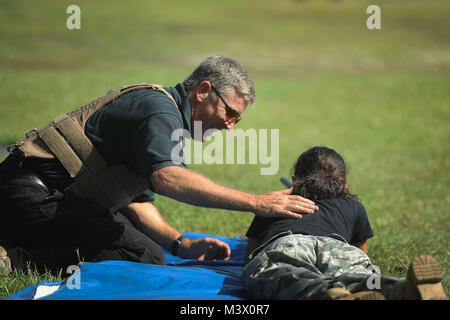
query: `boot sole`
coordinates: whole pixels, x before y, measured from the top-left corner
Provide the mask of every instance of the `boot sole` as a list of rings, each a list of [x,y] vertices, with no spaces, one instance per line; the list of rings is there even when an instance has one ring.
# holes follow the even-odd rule
[[[0,274],[8,274],[10,271],[11,273],[11,261],[9,257],[7,256],[7,252],[4,248],[0,246],[0,259],[4,265],[5,266],[0,265]]]
[[[442,277],[439,265],[437,261],[433,257],[425,255],[423,255],[414,259],[409,270],[408,275],[408,280],[417,290],[422,300],[442,300],[440,299],[448,300],[447,296],[446,296],[441,283]]]

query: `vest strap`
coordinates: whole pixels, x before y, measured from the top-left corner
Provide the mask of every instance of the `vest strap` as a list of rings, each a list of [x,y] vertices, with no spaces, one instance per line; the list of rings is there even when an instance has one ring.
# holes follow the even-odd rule
[[[67,116],[67,117],[57,124],[57,127],[65,137],[86,167],[94,174],[96,174],[108,165],[106,162],[91,142],[86,136],[80,126],[71,118]]]
[[[57,131],[52,125],[46,130],[42,132],[39,136],[45,143],[48,147],[59,160],[72,178],[75,178],[78,174],[83,168],[83,163],[64,139]]]
[[[82,172],[75,181],[69,188],[70,194],[76,198],[85,198],[87,194],[89,199],[95,200],[95,202],[107,208],[112,212],[116,211],[130,203],[132,200],[130,196],[112,174],[108,168],[105,168],[95,175],[87,171]]]
[[[113,212],[127,205],[148,187],[149,182],[132,171],[122,164],[109,165],[84,133],[84,126],[87,120],[93,113],[112,101],[124,94],[139,89],[152,89],[161,91],[179,108],[173,97],[159,84],[144,84],[133,85],[121,87],[120,89],[112,90],[105,95],[73,111],[58,117],[42,130],[38,130],[36,134],[65,168],[74,181],[69,187],[69,195],[75,198],[89,199],[107,208]]]

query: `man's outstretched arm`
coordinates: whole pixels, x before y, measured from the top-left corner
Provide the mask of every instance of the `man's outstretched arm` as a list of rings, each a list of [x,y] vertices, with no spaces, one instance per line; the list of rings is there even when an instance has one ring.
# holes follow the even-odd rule
[[[252,212],[261,217],[278,217],[301,218],[301,213],[312,213],[319,209],[313,202],[300,196],[295,195],[291,195],[292,188],[280,191],[257,195],[220,185],[209,179],[195,172],[181,167],[173,166],[169,166],[158,170],[153,173],[151,177],[151,182],[154,189],[157,193],[185,203],[197,206],[230,210]]]

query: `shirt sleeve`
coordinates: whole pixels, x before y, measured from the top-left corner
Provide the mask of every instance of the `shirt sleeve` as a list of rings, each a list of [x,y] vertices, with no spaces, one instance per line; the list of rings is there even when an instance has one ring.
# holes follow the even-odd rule
[[[355,200],[354,205],[354,211],[355,215],[354,222],[354,226],[350,243],[361,243],[373,237],[373,233],[367,214],[365,207],[359,202]]]
[[[144,122],[139,129],[139,138],[136,144],[136,158],[142,171],[149,180],[153,172],[162,168],[169,166],[175,166],[186,167],[184,161],[184,155],[182,147],[182,140],[181,135],[174,134],[175,130],[183,130],[183,126],[181,120],[175,115],[171,113],[155,113]],[[172,157],[175,153],[177,157]],[[150,189],[153,189],[150,184]]]
[[[143,203],[147,202],[152,203],[155,201],[156,197],[154,193],[149,189],[148,189],[145,191],[140,195],[135,198],[134,198],[132,202],[141,203]]]

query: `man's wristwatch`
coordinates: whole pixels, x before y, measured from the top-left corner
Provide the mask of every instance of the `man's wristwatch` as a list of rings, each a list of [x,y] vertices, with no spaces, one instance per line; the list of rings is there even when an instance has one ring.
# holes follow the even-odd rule
[[[181,235],[174,241],[171,252],[172,255],[177,256],[181,243],[181,242],[185,237],[182,235]]]

